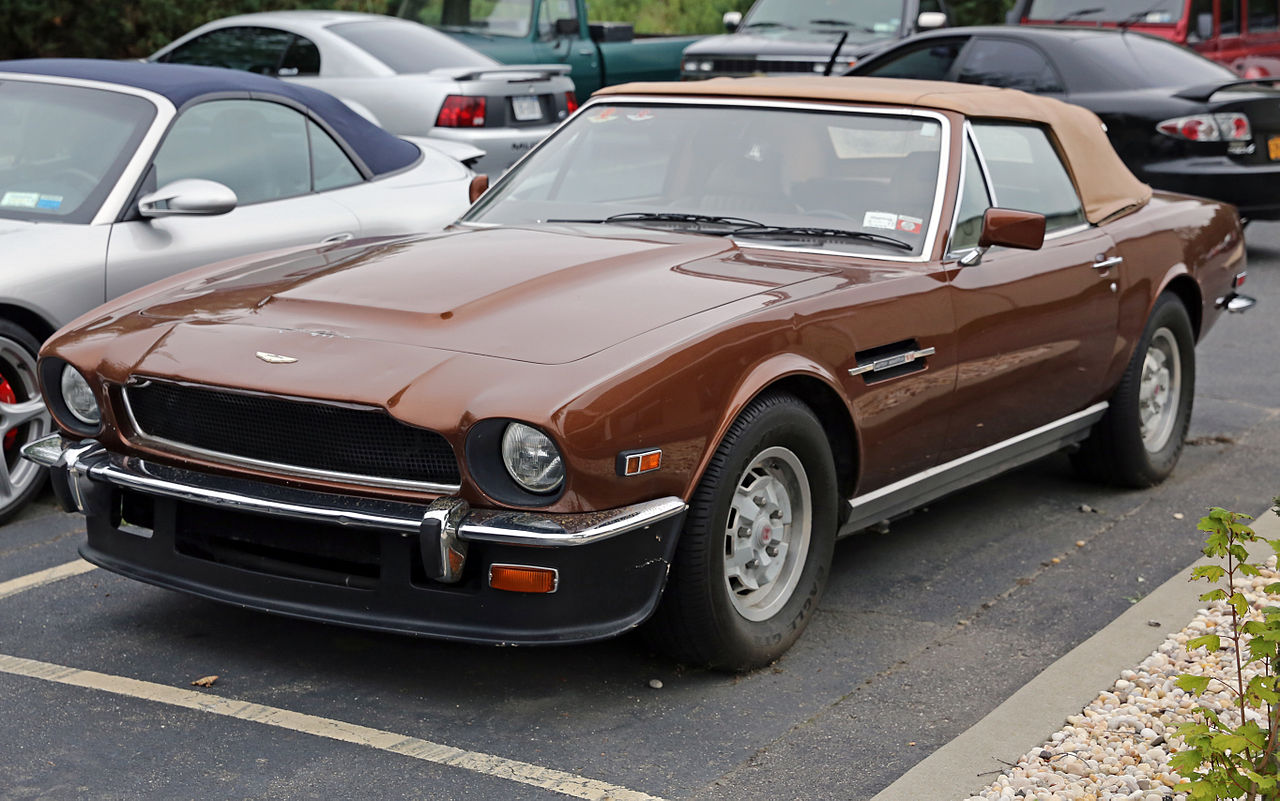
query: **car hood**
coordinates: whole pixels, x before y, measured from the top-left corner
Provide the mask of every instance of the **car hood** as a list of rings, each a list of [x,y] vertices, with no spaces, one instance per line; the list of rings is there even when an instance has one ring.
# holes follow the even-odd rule
[[[140,305],[142,316],[202,325],[218,323],[386,342],[542,364],[559,364],[578,360],[642,333],[709,309],[815,277],[814,269],[799,270],[743,258],[730,239],[616,226],[467,229],[429,237],[315,251],[195,275],[190,282],[176,283]]]
[[[762,32],[714,36],[697,42],[685,49],[685,56],[709,57],[800,56],[829,56],[843,31],[781,30]],[[847,57],[861,57],[883,46],[886,40],[898,38],[897,30],[874,34],[852,31],[841,50],[841,55]]]
[[[0,236],[7,236],[34,231],[38,224],[30,222],[0,218]]]

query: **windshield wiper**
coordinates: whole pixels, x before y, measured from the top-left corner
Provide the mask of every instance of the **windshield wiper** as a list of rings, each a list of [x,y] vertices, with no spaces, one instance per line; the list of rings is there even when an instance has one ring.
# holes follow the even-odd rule
[[[1125,29],[1144,20],[1150,14],[1162,11],[1166,11],[1166,6],[1162,5],[1152,7],[1145,10],[1133,13],[1116,24],[1120,28]]]
[[[754,21],[741,26],[740,30],[744,30],[752,28],[781,28],[790,30],[794,30],[794,26],[789,24],[777,21]]]
[[[876,33],[875,29],[855,22],[845,20],[833,19],[813,19],[807,24],[814,25],[848,28],[868,33]]]
[[[892,237],[868,232],[819,227],[799,227],[764,225],[753,225],[740,228],[731,232],[735,236],[754,236],[785,239],[790,238],[855,239],[873,242],[909,251],[914,249],[913,245]]]
[[[757,221],[738,217],[672,212],[628,212],[595,219],[546,219],[546,223],[564,223],[595,224],[648,222],[692,224],[701,232],[703,225],[716,225],[725,227],[724,231],[708,232],[722,235],[732,233],[741,228],[767,227]]]
[[[1103,7],[1090,7],[1088,8],[1078,9],[1067,14],[1059,18],[1053,20],[1053,24],[1059,24],[1075,20],[1083,16],[1099,13],[1106,11],[1107,9]]]

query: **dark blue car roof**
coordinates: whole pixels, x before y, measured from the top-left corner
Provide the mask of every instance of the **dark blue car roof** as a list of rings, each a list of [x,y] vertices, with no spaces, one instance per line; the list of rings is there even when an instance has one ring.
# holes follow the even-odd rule
[[[105,82],[146,90],[165,97],[180,109],[188,103],[210,95],[264,97],[287,100],[306,109],[346,143],[352,151],[374,175],[396,171],[413,163],[420,157],[417,147],[398,138],[366,120],[332,95],[270,77],[237,70],[186,65],[86,59],[28,59],[0,61],[0,73],[22,73]]]

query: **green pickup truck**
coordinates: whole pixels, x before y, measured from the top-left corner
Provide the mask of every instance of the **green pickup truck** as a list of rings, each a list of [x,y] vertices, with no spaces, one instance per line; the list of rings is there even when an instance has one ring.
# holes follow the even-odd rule
[[[583,99],[603,86],[638,80],[678,80],[683,49],[702,36],[636,37],[632,23],[588,22],[585,0],[440,0],[419,4],[414,0],[406,0],[406,5],[417,5],[420,10],[414,17],[506,64],[562,63],[570,65],[577,97]]]

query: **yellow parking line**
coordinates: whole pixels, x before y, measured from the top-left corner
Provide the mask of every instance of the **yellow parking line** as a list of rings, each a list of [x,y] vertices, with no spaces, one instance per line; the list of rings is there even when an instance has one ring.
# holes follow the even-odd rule
[[[97,569],[94,565],[82,560],[77,560],[4,582],[0,582],[0,600],[30,589],[52,583],[59,580],[91,571]]]
[[[0,672],[153,701],[369,747],[418,759],[509,780],[569,796],[596,801],[663,801],[654,796],[575,775],[493,755],[469,751],[413,737],[336,720],[165,685],[0,654]]]

